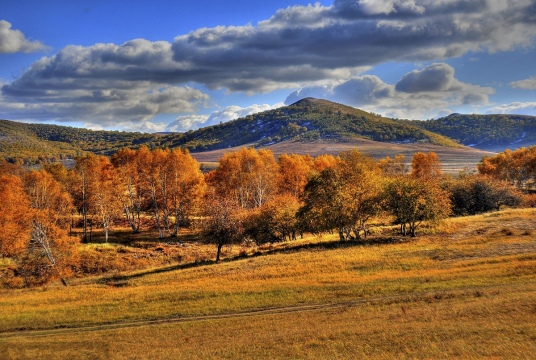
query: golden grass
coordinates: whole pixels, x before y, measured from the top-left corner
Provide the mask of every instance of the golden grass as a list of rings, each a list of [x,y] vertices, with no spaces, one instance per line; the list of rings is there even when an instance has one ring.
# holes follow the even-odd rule
[[[439,296],[412,296],[394,301],[380,301],[358,306],[350,306],[318,311],[239,318],[124,328],[108,330],[53,334],[36,337],[18,336],[0,339],[0,352],[8,359],[186,359],[209,358],[246,359],[259,358],[282,359],[290,358],[343,359],[368,358],[372,359],[489,358],[530,358],[536,350],[536,301],[533,295],[536,284],[505,288],[493,288],[477,291],[458,291]]]
[[[387,234],[379,235],[369,243],[339,243],[334,236],[312,237],[300,241],[247,250],[250,256],[243,258],[229,258],[220,264],[186,263],[133,272],[71,280],[72,286],[64,287],[57,285],[36,289],[0,290],[0,332],[22,329],[50,329],[213,314],[231,314],[251,310],[312,304],[327,304],[394,295],[414,296],[418,292],[449,291],[459,295],[438,303],[415,299],[404,305],[383,302],[353,307],[340,314],[335,310],[248,319],[233,319],[110,330],[85,334],[58,334],[53,337],[61,344],[75,344],[86,351],[87,358],[104,358],[107,353],[116,358],[131,358],[125,352],[130,346],[140,352],[139,358],[244,357],[283,357],[350,358],[354,355],[388,358],[400,353],[407,357],[495,356],[516,350],[518,354],[532,354],[534,340],[534,314],[536,308],[530,292],[515,289],[534,289],[536,280],[536,240],[534,236],[536,209],[518,209],[464,218],[451,219],[438,226],[424,229],[427,234],[410,240]],[[41,356],[58,351],[67,358],[76,351],[37,339],[7,338],[0,334],[0,350],[5,349],[14,358],[28,358],[32,353]],[[475,287],[504,285],[503,290],[474,290]],[[235,256],[240,249],[236,248],[226,256]],[[498,337],[502,341],[490,346]],[[477,291],[487,296],[474,296]],[[180,339],[189,338],[189,343]]]

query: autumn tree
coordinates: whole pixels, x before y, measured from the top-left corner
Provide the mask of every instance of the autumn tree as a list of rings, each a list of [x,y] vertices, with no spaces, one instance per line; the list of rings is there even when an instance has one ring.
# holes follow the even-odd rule
[[[25,250],[29,238],[30,230],[31,211],[29,205],[29,201],[25,193],[21,179],[13,175],[0,175],[0,257],[10,257],[19,254]]]
[[[143,168],[148,165],[146,160],[149,155],[149,149],[144,146],[137,151],[126,148],[119,151],[111,157],[111,161],[116,170],[119,189],[118,196],[121,203],[126,220],[134,233],[139,233],[141,225],[141,214],[146,202],[145,185],[143,174],[144,174]]]
[[[514,151],[508,149],[492,157],[485,156],[477,166],[478,170],[480,174],[490,176],[498,180],[506,181],[519,187],[533,188],[536,184],[536,146],[532,146],[528,148],[523,147]]]
[[[411,165],[411,177],[419,179],[436,179],[442,176],[442,165],[436,153],[430,152],[427,154],[420,152],[414,154]]]
[[[405,175],[408,171],[408,167],[405,162],[405,156],[402,154],[400,154],[391,159],[388,155],[385,159],[381,159],[379,165],[384,175],[389,177],[394,176]]]
[[[395,218],[395,222],[401,226],[401,232],[404,236],[408,234],[415,237],[416,229],[425,221],[433,222],[448,217],[451,213],[451,201],[449,197],[449,193],[441,188],[437,182],[433,181],[427,181],[422,179],[405,176],[398,176],[387,181],[384,191],[385,207]]]
[[[323,155],[317,156],[314,160],[314,169],[319,173],[323,171],[325,168],[336,166],[340,158],[334,156],[330,154],[325,154]]]
[[[258,243],[277,242],[288,240],[295,240],[298,233],[300,233],[299,224],[296,215],[300,207],[300,204],[297,198],[289,193],[286,193],[275,196],[266,202],[259,208],[250,214],[245,224],[245,233]]]
[[[188,225],[189,218],[196,210],[204,194],[205,186],[204,177],[200,169],[199,163],[189,154],[188,150],[175,149],[168,154],[167,167],[169,184],[169,199],[166,203],[170,210],[165,212],[168,216],[165,221],[169,233],[172,237],[176,237],[180,227]],[[173,223],[170,223],[169,214],[173,215]]]
[[[121,189],[119,185],[118,177],[114,167],[106,157],[102,156],[98,158],[98,164],[95,173],[90,174],[90,187],[92,190],[90,204],[89,206],[93,209],[93,213],[97,214],[100,223],[104,230],[106,243],[108,242],[110,225],[120,216],[122,208],[120,198]]]
[[[276,184],[275,182],[278,171],[278,165],[270,149],[257,152],[254,148],[249,149],[245,148],[239,151],[231,153],[227,153],[219,160],[219,164],[212,177],[212,183],[215,187],[217,192],[220,197],[228,197],[232,198],[236,201],[244,208],[252,208],[261,206],[275,192]]]
[[[70,175],[71,181],[70,192],[73,198],[74,204],[82,216],[82,223],[83,229],[82,242],[88,242],[88,218],[90,215],[90,211],[93,209],[92,204],[94,192],[95,176],[99,172],[100,164],[99,156],[90,153],[88,155],[76,157],[76,163]]]
[[[341,159],[336,166],[328,167],[318,174],[312,176],[306,186],[302,199],[304,203],[298,213],[301,221],[307,223],[313,230],[322,231],[337,229],[341,241],[361,237],[361,230],[366,237],[367,231],[366,222],[380,210],[381,181],[379,174],[379,169],[375,160],[355,150],[345,153],[341,153]]]
[[[289,155],[283,154],[278,157],[278,165],[279,163],[277,178],[277,187],[280,194],[288,193],[297,198],[300,197],[307,182],[307,177],[314,165],[314,161],[313,157],[294,154]]]
[[[241,242],[243,237],[245,213],[243,208],[232,198],[220,197],[212,194],[207,197],[204,203],[203,210],[203,218],[201,222],[201,228],[200,235],[203,240],[207,243],[215,244],[217,248],[217,253],[216,262],[220,262],[220,257],[223,246],[235,244]]]
[[[32,171],[25,177],[24,184],[31,210],[31,218],[30,237],[27,251],[21,259],[18,267],[27,284],[35,284],[44,283],[56,278],[67,276],[71,273],[71,266],[76,255],[76,239],[69,237],[63,229],[68,222],[71,215],[72,201],[70,196],[61,185],[61,184],[45,171]]]

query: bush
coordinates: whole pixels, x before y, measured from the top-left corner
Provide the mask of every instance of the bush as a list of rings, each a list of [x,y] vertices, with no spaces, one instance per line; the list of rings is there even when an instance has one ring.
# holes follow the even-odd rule
[[[451,194],[451,199],[453,206],[453,214],[459,216],[473,215],[491,211],[498,210],[503,206],[513,207],[518,206],[523,202],[523,196],[520,191],[505,182],[493,179],[491,177],[478,175],[462,175],[459,179],[449,183],[445,186]]]

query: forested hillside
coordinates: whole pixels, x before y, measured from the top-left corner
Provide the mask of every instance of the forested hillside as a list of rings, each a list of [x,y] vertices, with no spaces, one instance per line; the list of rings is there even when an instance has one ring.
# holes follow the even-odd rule
[[[45,124],[28,124],[4,120],[0,120],[0,158],[15,163],[31,164],[55,161],[76,156],[88,151],[103,155],[110,155],[125,147],[136,148],[141,144],[146,144],[158,139],[159,135],[145,134],[134,132],[104,131],[93,131],[87,129]]]
[[[306,98],[288,106],[251,115],[219,125],[207,127],[185,133],[169,135],[160,139],[160,145],[172,148],[178,146],[185,147],[192,151],[204,151],[230,147],[257,142],[264,144],[275,143],[286,140],[309,141],[325,138],[335,138],[343,136],[359,137],[382,142],[428,142],[439,145],[454,147],[458,146],[455,142],[443,136],[431,133],[410,124],[400,124],[390,119],[347,106],[320,99]]]
[[[465,145],[470,146],[501,145],[514,144],[518,142],[536,141],[536,117],[532,116],[518,115],[475,115],[452,114],[448,116],[436,120],[422,121],[410,121],[404,120],[398,122],[406,124],[414,125],[427,130],[456,140]]]

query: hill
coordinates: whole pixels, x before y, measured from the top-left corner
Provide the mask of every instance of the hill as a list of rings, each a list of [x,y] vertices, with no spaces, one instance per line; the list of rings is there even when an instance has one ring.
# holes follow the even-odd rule
[[[134,132],[104,131],[94,131],[86,129],[55,125],[41,124],[30,124],[4,120],[0,120],[0,158],[12,162],[19,162],[27,164],[33,164],[48,161],[56,161],[61,159],[70,158],[88,151],[103,155],[110,155],[124,147],[136,148],[142,144],[146,144],[159,138],[158,134],[145,134]]]
[[[457,143],[445,137],[413,125],[402,123],[351,107],[321,99],[307,98],[288,106],[251,115],[221,124],[183,133],[168,135],[160,138],[160,146],[166,146],[171,148],[179,146],[187,148],[193,152],[221,149],[255,143],[259,145],[273,144],[288,140],[301,141],[312,141],[345,137],[368,139],[380,142],[402,143],[400,142],[413,143],[420,142],[452,147],[460,147]]]
[[[463,145],[476,147],[481,149],[490,150],[501,151],[506,148],[519,147],[523,144],[536,144],[536,117],[523,115],[474,115],[452,114],[448,116],[434,120],[422,121],[415,120],[411,121],[406,120],[398,121],[400,123],[412,125],[459,141]]]

